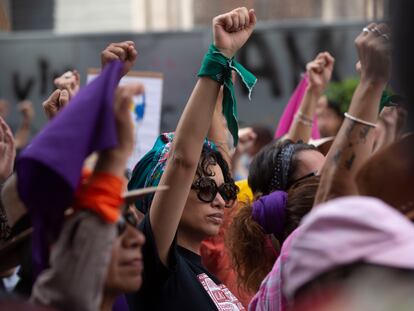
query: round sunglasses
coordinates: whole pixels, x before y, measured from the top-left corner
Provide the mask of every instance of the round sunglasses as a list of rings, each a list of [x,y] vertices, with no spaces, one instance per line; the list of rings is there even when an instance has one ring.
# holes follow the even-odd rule
[[[130,211],[128,210],[124,210],[120,218],[117,223],[117,228],[118,236],[122,235],[125,231],[126,229],[128,224],[135,228],[134,229],[138,230],[138,221],[134,214]]]
[[[228,183],[224,183],[218,187],[214,179],[207,177],[201,177],[194,182],[191,188],[196,191],[198,199],[203,202],[207,203],[211,203],[219,192],[226,203],[226,207],[231,207],[237,198],[237,195],[240,189],[235,184],[230,182]]]

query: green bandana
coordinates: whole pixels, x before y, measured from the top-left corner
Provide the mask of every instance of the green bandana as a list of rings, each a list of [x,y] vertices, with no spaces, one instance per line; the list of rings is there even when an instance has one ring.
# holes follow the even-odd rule
[[[249,90],[249,101],[250,99],[252,90],[258,79],[234,59],[234,57],[230,59],[225,56],[212,44],[204,58],[198,74],[199,77],[207,76],[223,85],[224,85],[223,100],[223,114],[226,119],[228,128],[233,137],[234,146],[237,146],[238,140],[238,123],[237,116],[238,116],[234,86],[232,80],[232,70],[234,70],[241,78],[244,84]]]

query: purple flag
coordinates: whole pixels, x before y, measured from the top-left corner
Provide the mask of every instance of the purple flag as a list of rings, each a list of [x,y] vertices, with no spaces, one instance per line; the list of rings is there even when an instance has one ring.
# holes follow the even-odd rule
[[[113,108],[115,91],[121,76],[122,62],[116,61],[107,66],[97,78],[81,90],[59,114],[51,121],[45,127],[22,152],[17,161],[16,169],[18,180],[18,190],[20,197],[28,209],[34,229],[32,251],[34,270],[35,277],[48,265],[48,244],[56,239],[62,226],[64,218],[64,210],[71,205],[74,193],[79,183],[84,159],[93,152],[111,148],[117,145],[116,129]]]

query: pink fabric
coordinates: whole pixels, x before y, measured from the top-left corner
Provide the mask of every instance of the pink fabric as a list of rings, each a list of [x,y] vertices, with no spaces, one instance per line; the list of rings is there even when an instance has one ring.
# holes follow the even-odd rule
[[[283,112],[282,116],[279,121],[277,129],[275,133],[275,139],[279,138],[288,133],[289,130],[293,122],[296,113],[299,108],[307,88],[308,84],[308,77],[305,73],[302,79],[289,100],[289,101]],[[313,123],[311,137],[313,139],[319,139],[320,135],[317,124],[317,120],[315,116]]]
[[[299,231],[299,227],[289,235],[289,237],[284,241],[280,255],[276,261],[271,271],[262,282],[259,290],[253,298],[249,305],[249,311],[287,311],[287,301],[282,291],[283,284],[284,284],[282,272],[287,262],[292,241]]]
[[[293,240],[289,248],[289,259],[284,266],[282,271],[284,280],[283,289],[287,298],[293,297],[298,289],[318,276],[339,266],[343,266],[358,262],[390,267],[414,270],[414,227],[411,221],[394,208],[375,198],[356,196],[349,196],[328,201],[316,207],[302,220],[300,231]]]

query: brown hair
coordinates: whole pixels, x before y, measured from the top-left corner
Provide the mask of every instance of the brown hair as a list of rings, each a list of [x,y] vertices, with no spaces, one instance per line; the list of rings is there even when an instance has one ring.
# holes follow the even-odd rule
[[[262,228],[252,217],[252,204],[245,203],[235,216],[226,236],[226,243],[231,255],[233,265],[238,275],[238,285],[249,292],[256,293],[258,290],[262,281],[271,270],[277,258],[278,252],[272,242],[273,236],[265,234]],[[277,241],[279,245],[298,227],[301,220],[312,208],[315,196],[319,183],[319,176],[313,176],[299,181],[291,186],[288,190],[288,197],[285,214],[284,237],[282,241]]]

